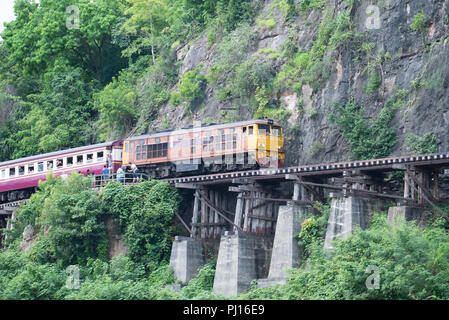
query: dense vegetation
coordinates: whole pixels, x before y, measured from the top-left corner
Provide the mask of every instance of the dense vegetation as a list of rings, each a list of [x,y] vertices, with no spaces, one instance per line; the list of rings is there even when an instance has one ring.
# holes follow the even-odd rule
[[[286,92],[302,97],[304,90],[316,95],[329,78],[343,49],[352,54],[354,66],[366,80],[363,99],[352,98],[335,106],[325,115],[342,135],[353,158],[362,159],[389,156],[399,140],[394,125],[395,118],[403,106],[411,107],[416,90],[436,87],[431,80],[417,78],[406,91],[395,88],[390,97],[385,95],[385,65],[392,62],[391,54],[376,50],[376,45],[357,33],[352,17],[354,0],[344,0],[344,10],[331,11],[326,0],[273,0],[271,8],[262,14],[263,1],[253,0],[41,0],[39,5],[32,0],[16,0],[16,20],[7,25],[0,44],[0,161],[94,143],[146,132],[156,118],[159,111],[166,103],[186,111],[187,117],[197,108],[203,108],[208,93],[228,108],[219,115],[223,122],[255,117],[271,117],[285,124],[286,133],[298,137],[302,128],[286,123],[293,112],[304,113],[311,122],[322,116],[313,105],[307,106],[300,97],[294,110],[287,109],[279,97]],[[215,270],[215,260],[210,260],[187,286],[175,291],[176,283],[168,262],[173,235],[179,234],[173,217],[181,202],[178,193],[164,182],[150,181],[134,187],[111,183],[100,194],[90,189],[90,180],[77,174],[63,180],[48,176],[28,203],[18,212],[13,230],[8,233],[7,248],[0,250],[0,299],[220,299],[211,292]],[[323,245],[329,207],[324,205],[319,208],[324,214],[307,219],[297,240],[304,253],[303,266],[292,271],[287,285],[264,289],[253,288],[238,298],[263,299],[449,299],[449,253],[447,224],[437,219],[430,221],[425,228],[403,221],[394,226],[387,223],[385,213],[378,213],[367,230],[359,230],[346,241],[337,241],[331,254],[324,252]],[[212,51],[208,67],[202,64],[183,73],[177,56],[202,36],[207,37],[207,49]],[[280,10],[283,25],[288,30],[288,39],[278,49],[266,48],[257,50],[259,32],[273,30],[278,22],[274,10]],[[419,136],[409,133],[403,143],[410,153],[436,153],[436,136],[430,133]],[[319,22],[309,30],[315,35],[306,46],[299,48],[296,18],[312,11],[319,10]],[[126,255],[109,259],[106,221],[113,221],[128,247]],[[418,13],[410,22],[409,29],[425,38],[428,23],[424,13]],[[377,266],[380,277],[380,289],[366,290],[368,266]],[[32,229],[33,246],[23,251],[22,232]],[[373,101],[383,101],[379,112],[373,113],[368,106]],[[67,285],[77,273],[79,269],[79,289]],[[317,141],[309,151],[312,156],[324,146]],[[173,127],[171,116],[165,115],[163,127]],[[201,119],[207,123],[217,119]]]
[[[47,182],[42,182],[39,191],[31,197],[31,201],[18,211],[15,229],[8,234],[8,249],[0,252],[0,299],[220,299],[212,291],[216,260],[210,260],[200,271],[197,277],[180,290],[173,290],[176,281],[168,262],[171,242],[175,233],[173,216],[179,205],[177,192],[166,183],[155,181],[145,182],[138,186],[123,186],[117,183],[111,183],[100,193],[90,190],[90,179],[76,174],[65,180],[49,176]],[[326,205],[319,205],[320,215],[311,217],[304,222],[302,230],[298,237],[298,244],[304,248],[302,267],[293,270],[286,285],[263,289],[252,288],[249,292],[239,295],[240,299],[447,299],[449,295],[449,260],[448,229],[443,219],[430,219],[426,228],[416,226],[414,222],[397,221],[395,225],[388,224],[384,212],[375,215],[368,230],[359,230],[345,241],[337,240],[331,253],[325,251],[323,243],[330,207]],[[108,260],[108,240],[104,223],[107,218],[113,219],[126,240],[128,252]],[[20,250],[22,231],[29,225],[34,225],[34,242],[30,249]],[[375,266],[379,273],[379,289],[367,289],[366,280],[371,273],[366,271],[369,266]],[[79,270],[74,283],[74,270]]]

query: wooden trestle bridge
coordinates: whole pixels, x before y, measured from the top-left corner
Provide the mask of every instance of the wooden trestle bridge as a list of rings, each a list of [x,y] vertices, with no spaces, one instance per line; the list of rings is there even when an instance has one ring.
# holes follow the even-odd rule
[[[377,197],[394,201],[403,205],[416,206],[431,206],[444,217],[449,220],[445,213],[440,210],[437,204],[449,200],[442,196],[440,185],[441,175],[449,175],[449,153],[393,157],[380,159],[317,164],[283,168],[274,168],[183,177],[179,178],[163,179],[177,188],[192,190],[194,199],[191,224],[187,223],[178,213],[177,216],[192,238],[217,239],[225,232],[234,232],[270,236],[274,234],[279,206],[286,203],[301,205],[310,205],[317,201],[323,201],[327,197],[346,197],[350,196]],[[395,172],[403,172],[403,190],[394,190],[385,181],[386,173]],[[16,209],[24,200],[12,203],[0,204],[0,215],[11,217]]]
[[[402,205],[415,206],[429,205],[449,221],[447,216],[436,204],[449,200],[440,196],[439,175],[449,174],[449,153],[411,156],[392,157],[380,159],[308,165],[293,167],[243,171],[177,178],[166,180],[176,187],[194,190],[194,202],[191,227],[178,216],[193,238],[219,238],[223,231],[246,233],[268,236],[274,234],[279,204],[288,203],[300,205],[310,205],[317,201],[322,201],[327,197],[342,197],[355,196],[371,198],[376,197],[394,201]],[[391,185],[385,182],[386,172],[403,172],[403,190],[392,190]],[[232,197],[231,193],[237,193],[237,197]],[[290,186],[285,186],[290,181]]]

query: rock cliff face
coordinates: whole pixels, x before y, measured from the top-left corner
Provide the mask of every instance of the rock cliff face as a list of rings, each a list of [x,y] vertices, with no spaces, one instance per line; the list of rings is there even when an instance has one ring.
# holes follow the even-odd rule
[[[407,135],[423,136],[434,133],[437,152],[449,152],[449,0],[400,0],[354,1],[332,0],[317,9],[312,7],[296,11],[293,17],[287,18],[282,6],[286,1],[272,0],[263,3],[255,21],[249,28],[254,34],[254,38],[235,40],[245,32],[223,35],[212,44],[206,32],[191,43],[178,46],[176,54],[181,65],[181,74],[198,68],[208,80],[201,88],[205,94],[193,101],[189,109],[168,104],[160,110],[160,115],[150,130],[184,127],[195,121],[212,121],[216,123],[253,118],[257,107],[257,85],[249,88],[256,99],[237,97],[223,98],[220,83],[226,82],[226,71],[231,78],[235,74],[228,70],[221,71],[221,78],[212,83],[210,75],[219,63],[223,65],[224,48],[223,41],[228,41],[227,50],[234,44],[235,58],[229,66],[250,61],[253,65],[264,65],[273,77],[279,77],[279,73],[284,72],[291,61],[285,53],[293,46],[295,52],[305,52],[310,54],[310,58],[318,60],[320,69],[309,71],[309,80],[300,80],[306,76],[301,72],[287,84],[270,89],[269,99],[277,108],[286,111],[274,116],[284,125],[286,136],[287,165],[347,160],[353,157],[349,146],[336,124],[330,121],[329,113],[333,111],[335,104],[344,105],[350,101],[364,108],[368,120],[377,118],[387,103],[396,101],[394,119],[391,124],[397,136],[397,143],[391,151],[391,156],[412,153],[406,142]],[[325,38],[323,55],[317,59],[312,55],[326,26],[337,29],[346,21],[338,20],[344,12],[350,20],[346,25],[348,32],[341,41]]]

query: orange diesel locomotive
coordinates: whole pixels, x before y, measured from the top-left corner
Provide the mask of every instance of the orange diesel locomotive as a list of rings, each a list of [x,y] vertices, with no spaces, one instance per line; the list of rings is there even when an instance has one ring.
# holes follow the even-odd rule
[[[202,174],[270,167],[282,167],[285,159],[283,148],[283,132],[281,126],[271,120],[254,120],[227,124],[214,124],[198,127],[191,127],[178,130],[132,137],[124,140],[122,156],[123,164],[135,163],[139,167],[140,171],[146,173],[153,178],[174,177],[189,174]]]

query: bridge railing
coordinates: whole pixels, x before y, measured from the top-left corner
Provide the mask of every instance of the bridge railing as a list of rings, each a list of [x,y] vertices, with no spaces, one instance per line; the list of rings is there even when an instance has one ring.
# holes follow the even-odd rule
[[[149,176],[144,173],[138,173],[136,178],[132,173],[124,173],[119,176],[116,172],[111,174],[103,175],[92,175],[92,188],[98,188],[105,187],[109,182],[114,181],[118,182],[125,185],[129,185],[136,184],[149,180]]]

